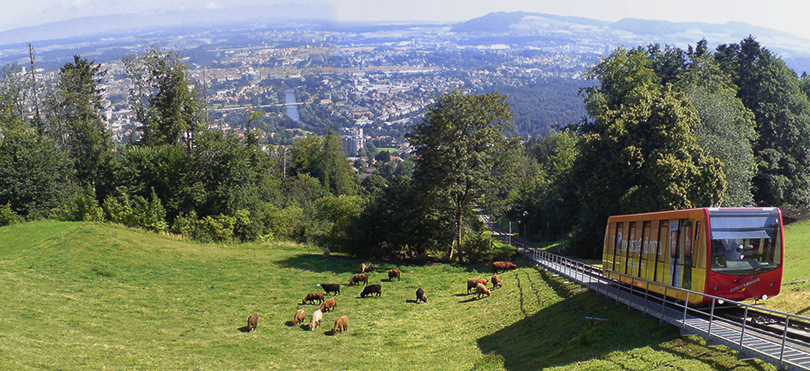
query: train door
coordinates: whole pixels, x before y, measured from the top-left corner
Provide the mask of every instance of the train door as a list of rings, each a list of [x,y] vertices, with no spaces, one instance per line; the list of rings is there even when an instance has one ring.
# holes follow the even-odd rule
[[[612,264],[611,269],[615,271],[621,271],[619,263],[621,256],[622,236],[623,222],[618,222],[620,223],[616,223],[615,239],[612,260]]]
[[[681,280],[680,255],[680,250],[679,245],[680,239],[679,221],[671,221],[669,228],[670,233],[669,236],[669,276],[667,282],[667,284],[674,286],[680,286]]]
[[[682,248],[681,249],[679,258],[682,268],[682,278],[680,287],[687,289],[691,289],[692,285],[692,275],[693,257],[692,248],[693,244],[692,233],[692,222],[688,220],[682,220],[680,227],[680,236],[681,240],[679,244]]]
[[[638,260],[638,244],[636,240],[636,230],[637,222],[630,222],[628,230],[628,242],[626,258],[624,263],[625,269],[624,273],[633,276],[637,275],[638,269],[635,265]]]
[[[648,260],[648,252],[650,243],[649,239],[650,239],[651,222],[648,221],[643,222],[642,233],[640,240],[641,243],[639,247],[638,266],[638,272],[637,277],[645,278],[649,277],[648,276],[647,272],[650,264],[645,264],[645,260]]]
[[[666,278],[668,274],[666,270],[667,262],[666,257],[668,256],[667,251],[669,245],[668,242],[668,232],[669,222],[665,220],[660,222],[657,240],[656,253],[656,259],[654,275],[654,281],[659,282],[666,283]]]

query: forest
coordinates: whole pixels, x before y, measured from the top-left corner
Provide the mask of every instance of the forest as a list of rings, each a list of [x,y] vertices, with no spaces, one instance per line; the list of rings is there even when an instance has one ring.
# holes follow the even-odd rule
[[[518,231],[528,240],[563,241],[570,255],[598,257],[608,215],[709,206],[806,205],[810,200],[810,79],[791,70],[779,57],[749,37],[736,44],[724,44],[710,51],[704,39],[684,50],[655,44],[633,48],[616,48],[586,72],[593,83],[580,92],[586,109],[579,121],[557,112],[556,101],[519,95],[518,111],[509,105],[510,88],[495,86],[482,93],[457,90],[437,98],[427,109],[423,120],[406,128],[405,137],[415,150],[399,157],[377,156],[376,172],[361,179],[363,162],[348,162],[339,135],[330,131],[263,147],[256,131],[241,135],[208,129],[203,100],[178,54],[154,49],[141,56],[123,60],[131,86],[127,102],[141,125],[129,143],[115,146],[99,115],[103,93],[99,83],[105,72],[99,64],[78,55],[59,69],[57,85],[43,90],[17,64],[2,67],[0,92],[0,225],[39,219],[112,222],[202,241],[248,241],[291,240],[315,243],[361,257],[398,258],[432,255],[454,261],[473,262],[491,258],[493,241],[475,214],[480,211],[516,222]],[[553,120],[558,124],[526,141],[516,134],[516,127],[528,127],[533,120]],[[327,112],[303,111],[301,115],[339,127]],[[535,119],[531,107],[548,106],[546,117]]]

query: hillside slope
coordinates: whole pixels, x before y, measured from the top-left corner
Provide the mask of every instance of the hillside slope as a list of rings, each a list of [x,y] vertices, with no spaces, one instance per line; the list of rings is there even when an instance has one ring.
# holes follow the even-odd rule
[[[359,299],[360,287],[343,286],[336,310],[325,315],[323,324],[314,331],[290,323],[297,308],[305,307],[308,318],[315,306],[299,304],[307,292],[321,292],[316,283],[347,283],[361,261],[338,255],[324,260],[317,248],[290,244],[203,245],[106,224],[41,221],[0,228],[0,292],[3,309],[0,313],[0,369],[320,369],[438,369],[449,370],[490,369],[646,369],[653,365],[668,369],[771,369],[757,361],[737,362],[732,350],[703,348],[701,339],[679,339],[677,330],[642,317],[520,261],[520,269],[501,274],[506,286],[493,291],[492,296],[479,299],[465,293],[467,278],[491,276],[487,268],[444,265],[418,267],[379,262],[370,282],[383,285],[381,297]],[[329,331],[336,317],[349,316],[349,330],[333,337]],[[259,314],[258,329],[247,334],[239,331],[249,315]],[[402,281],[389,282],[385,273],[390,268],[402,269]],[[424,287],[430,301],[416,305],[414,291]],[[607,321],[591,321],[587,317],[600,317]]]

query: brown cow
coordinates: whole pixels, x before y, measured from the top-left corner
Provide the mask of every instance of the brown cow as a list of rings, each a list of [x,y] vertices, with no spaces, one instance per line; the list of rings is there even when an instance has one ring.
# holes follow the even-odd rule
[[[257,314],[253,314],[248,318],[247,323],[246,329],[248,333],[249,332],[253,330],[257,327],[258,318]]]
[[[427,299],[422,288],[418,288],[418,289],[416,292],[417,304],[419,301],[423,301],[425,304],[427,301]]]
[[[503,287],[503,283],[499,276],[497,275],[493,275],[491,279],[491,281],[493,285],[493,289],[496,287]]]
[[[324,302],[319,309],[322,312],[334,311],[335,308],[337,304],[337,300],[336,297],[332,297]]]
[[[293,326],[303,322],[305,319],[305,310],[304,308],[300,308],[296,313],[294,316]]]
[[[467,284],[467,293],[469,293],[474,289],[476,288],[477,284],[481,283],[481,284],[485,285],[489,283],[488,279],[482,278],[478,278],[474,279],[468,279]]]
[[[516,265],[510,262],[506,261],[497,261],[492,263],[492,267],[493,273],[497,274],[500,270],[505,271],[512,269],[516,269],[517,267]]]
[[[343,316],[341,317],[335,321],[335,324],[332,330],[333,335],[343,331],[347,330],[348,324],[348,318],[347,316]]]
[[[324,301],[325,293],[321,292],[317,292],[319,293],[308,293],[304,299],[302,301],[301,305],[303,305],[307,303],[314,304],[315,302],[319,302],[321,303]]]
[[[363,262],[365,263],[361,263],[360,269],[360,273],[364,273],[367,271],[371,271],[376,270],[376,268],[373,263],[369,262]]]
[[[476,294],[478,295],[477,298],[479,298],[484,295],[490,296],[491,295],[491,291],[486,288],[483,284],[479,283],[476,288]]]
[[[399,282],[400,280],[401,282],[401,274],[400,270],[394,269],[390,270],[389,269],[388,276],[390,282],[391,280],[392,282],[393,278],[397,278]]]
[[[360,282],[364,282],[364,284],[368,284],[369,278],[370,277],[366,274],[357,274],[352,277],[349,282],[349,285],[354,285],[359,283]]]

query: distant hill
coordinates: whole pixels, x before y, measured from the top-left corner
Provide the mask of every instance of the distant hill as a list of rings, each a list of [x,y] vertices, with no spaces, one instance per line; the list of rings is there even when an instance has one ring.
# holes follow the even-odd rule
[[[590,53],[601,54],[621,45],[632,47],[656,43],[684,48],[706,38],[711,48],[721,44],[736,43],[751,34],[764,46],[780,55],[790,67],[799,72],[810,71],[810,40],[779,31],[738,22],[719,24],[692,22],[674,22],[628,18],[613,22],[577,17],[525,12],[494,12],[478,18],[451,25],[449,37],[463,35],[469,43],[520,45],[527,41],[547,40],[550,48],[563,46],[574,52],[586,50]],[[0,60],[28,57],[25,42],[34,42],[35,47],[45,50],[60,49],[60,44],[69,39],[73,47],[98,48],[112,38],[144,37],[146,42],[169,35],[189,34],[193,32],[221,32],[293,28],[327,29],[339,32],[372,32],[376,30],[404,29],[408,24],[356,23],[338,23],[330,20],[330,11],[303,1],[296,3],[237,8],[227,11],[203,9],[115,15],[102,17],[82,18],[0,32]],[[412,26],[427,27],[431,24],[413,22]],[[447,24],[432,24],[436,28]]]
[[[553,39],[557,38],[569,44],[572,48],[602,45],[606,48],[614,48],[620,45],[631,47],[656,43],[663,45],[670,45],[684,48],[688,45],[695,45],[700,39],[706,39],[711,47],[722,44],[737,43],[751,34],[765,47],[778,54],[797,72],[810,71],[810,40],[772,29],[736,22],[720,24],[693,22],[675,22],[626,18],[613,23],[585,18],[523,12],[497,12],[454,25],[451,30],[459,33],[508,35],[517,38],[524,38],[529,36]]]

